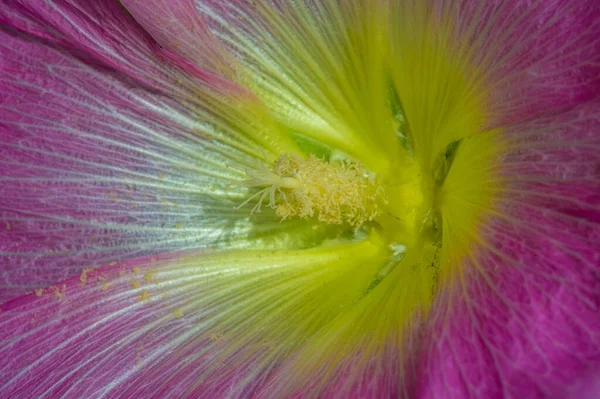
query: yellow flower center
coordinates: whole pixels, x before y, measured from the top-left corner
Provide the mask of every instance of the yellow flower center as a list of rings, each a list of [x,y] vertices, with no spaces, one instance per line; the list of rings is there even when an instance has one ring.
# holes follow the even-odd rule
[[[334,58],[324,60],[314,52],[319,46],[286,39],[284,23],[279,36],[290,53],[282,66],[289,75],[273,81],[275,74],[265,73],[258,80],[253,69],[242,81],[266,103],[277,118],[277,124],[260,129],[267,133],[279,129],[289,142],[272,146],[259,142],[273,158],[247,170],[248,179],[242,184],[255,188],[243,204],[255,200],[253,212],[258,212],[262,206],[270,206],[281,220],[296,218],[311,219],[323,224],[343,226],[338,230],[331,228],[329,237],[354,237],[357,229],[376,239],[390,257],[389,265],[383,266],[381,274],[390,273],[392,269],[417,268],[422,286],[411,302],[426,310],[431,303],[430,288],[462,276],[466,257],[472,256],[482,237],[482,223],[494,213],[493,204],[501,188],[494,176],[503,147],[497,132],[490,129],[492,96],[489,85],[488,58],[477,57],[472,43],[464,39],[450,9],[440,13],[419,2],[403,6],[391,2],[388,7],[368,7],[369,11],[348,15],[350,28],[339,39]]]

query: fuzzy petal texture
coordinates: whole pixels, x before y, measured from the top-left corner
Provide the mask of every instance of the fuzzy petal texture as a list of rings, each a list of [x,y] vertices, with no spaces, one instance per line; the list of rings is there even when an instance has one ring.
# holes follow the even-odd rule
[[[4,3],[0,9],[0,20],[4,26],[38,39],[43,43],[58,46],[62,49],[68,49],[75,56],[84,57],[88,61],[115,69],[139,83],[154,87],[165,78],[164,69],[153,58],[153,42],[149,35],[126,14],[118,2],[102,1],[86,4],[67,0],[45,1],[18,0]]]
[[[386,26],[377,18],[385,16],[385,2],[373,2],[369,8],[356,1],[338,3],[326,1],[300,2],[291,7],[284,1],[246,2],[242,1],[222,2],[209,0],[197,2],[200,10],[213,32],[240,60],[244,67],[240,72],[238,80],[257,94],[269,107],[278,121],[290,131],[303,137],[312,138],[359,158],[374,171],[389,169],[391,160],[395,156],[396,140],[393,130],[393,122],[387,112],[387,97],[383,96],[389,83],[382,73],[388,52],[385,40],[376,26]],[[361,24],[366,26],[363,32]]]
[[[187,0],[175,2],[167,0],[142,1],[136,0],[125,0],[121,2],[134,17],[152,36],[164,49],[179,55],[189,62],[206,70],[224,76],[232,76],[235,72],[235,61],[226,51],[218,40],[212,34],[200,16],[193,0]]]
[[[312,1],[290,3],[286,1],[122,1],[94,2],[21,0],[0,8],[3,23],[0,107],[0,229],[1,294],[8,299],[36,287],[36,292],[4,304],[0,313],[0,353],[11,361],[0,367],[0,397],[258,397],[555,398],[595,395],[600,365],[600,155],[599,129],[600,5],[586,1]],[[416,189],[415,202],[430,194],[436,231],[414,229],[415,239],[401,248],[389,245],[384,227],[356,233],[305,222],[279,222],[270,211],[250,216],[248,209],[234,209],[253,192],[230,183],[244,178],[240,169],[259,159],[310,147],[326,148],[332,156],[357,158],[378,175],[408,176],[413,172],[398,158],[414,156],[425,181],[433,179],[439,158],[448,172],[426,196]],[[391,198],[401,209],[411,196]],[[75,275],[48,288],[38,288]]]
[[[579,391],[584,398],[599,397],[596,382],[600,377],[600,217],[600,135],[598,129],[600,121],[600,102],[593,101],[556,116],[535,119],[510,127],[507,132],[509,148],[503,163],[506,186],[496,211],[484,230],[484,239],[480,244],[480,251],[465,260],[470,276],[466,283],[447,296],[443,296],[434,308],[422,358],[418,365],[419,374],[418,397],[423,398],[553,398],[576,397]]]
[[[282,123],[305,135],[316,137],[352,154],[359,152],[374,169],[385,169],[385,163],[378,158],[394,156],[390,128],[384,121],[390,118],[382,110],[390,106],[379,92],[389,84],[384,78],[399,68],[406,68],[412,73],[400,87],[400,101],[406,101],[406,93],[423,102],[423,96],[436,95],[438,104],[435,113],[450,112],[450,120],[471,112],[469,108],[448,108],[448,96],[457,94],[451,90],[464,90],[467,96],[476,96],[481,88],[468,82],[456,87],[447,86],[447,81],[432,80],[423,70],[432,66],[427,59],[427,42],[411,55],[403,51],[424,39],[417,36],[422,28],[453,41],[455,45],[450,54],[459,52],[491,93],[491,101],[486,107],[486,123],[478,121],[478,131],[549,113],[558,112],[596,97],[600,91],[600,3],[584,1],[450,1],[439,0],[420,2],[382,0],[368,4],[360,1],[338,2],[320,1],[300,2],[293,7],[286,7],[285,2],[277,0],[257,2],[199,0],[199,7],[214,32],[246,65],[250,77],[245,80],[270,107]],[[388,55],[384,44],[388,34],[401,53]],[[435,120],[422,133],[437,134]],[[436,67],[451,71],[456,65],[440,64]],[[402,64],[414,63],[412,70]],[[412,113],[407,110],[409,124]],[[350,143],[362,143],[354,148]]]
[[[374,275],[379,262],[383,261],[380,248],[368,242],[333,245],[325,249],[298,251],[244,251],[217,253],[194,252],[165,254],[132,260],[94,270],[2,305],[0,316],[0,353],[11,358],[0,367],[2,397],[183,397],[248,397],[270,376],[277,365],[301,346],[324,325],[364,296],[370,276]]]
[[[457,36],[465,39],[476,52],[475,59],[488,74],[494,91],[492,109],[494,124],[508,124],[543,114],[547,115],[566,110],[577,104],[597,98],[600,88],[600,40],[597,35],[600,30],[600,4],[596,2],[551,0],[545,1],[514,0],[508,1],[458,1],[447,7],[447,2],[440,0],[438,8],[452,10],[458,21],[455,26]]]
[[[3,193],[0,199],[0,255],[2,262],[0,297],[5,300],[79,273],[83,268],[150,253],[215,245],[244,246],[254,245],[287,246],[299,245],[295,231],[305,238],[319,235],[321,230],[303,223],[287,224],[285,232],[269,239],[281,227],[278,221],[265,213],[250,216],[247,208],[235,209],[247,196],[247,189],[229,183],[243,179],[242,167],[262,158],[261,147],[268,151],[296,148],[270,121],[259,102],[231,83],[232,90],[216,92],[201,80],[166,62],[149,43],[149,39],[123,10],[109,0],[104,8],[92,3],[82,10],[67,2],[43,3],[62,11],[42,15],[56,17],[65,14],[74,25],[60,22],[63,32],[58,43],[51,43],[34,29],[33,17],[23,11],[10,15],[13,25],[29,29],[35,37],[6,26],[2,34],[2,62],[0,74],[3,89],[0,95],[0,189]],[[76,46],[64,37],[91,35],[113,16],[111,35],[100,36],[103,41],[78,41]],[[150,75],[155,79],[150,87],[143,83]],[[77,17],[85,17],[86,25],[75,24]],[[11,8],[2,7],[3,13],[12,12]]]

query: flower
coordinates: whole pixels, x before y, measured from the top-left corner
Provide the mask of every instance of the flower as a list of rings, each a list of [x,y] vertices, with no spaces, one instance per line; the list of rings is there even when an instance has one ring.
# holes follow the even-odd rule
[[[0,242],[2,305],[0,315],[0,397],[395,397],[424,398],[579,397],[596,395],[600,353],[600,134],[600,5],[588,1],[378,0],[327,1],[103,0],[16,0],[0,6],[2,57],[0,106]]]

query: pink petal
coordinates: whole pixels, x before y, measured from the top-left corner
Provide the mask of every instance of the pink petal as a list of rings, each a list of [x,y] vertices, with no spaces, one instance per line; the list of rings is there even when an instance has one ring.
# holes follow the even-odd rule
[[[552,114],[592,99],[598,91],[598,23],[596,3],[551,1],[534,3],[531,14],[517,2],[488,8],[487,2],[464,2],[464,19],[478,15],[495,35],[482,36],[482,55],[500,54],[494,68],[497,123],[527,119],[543,113],[551,116],[526,122],[511,131],[515,151],[507,157],[506,176],[510,176],[511,198],[502,204],[502,213],[486,231],[490,250],[469,262],[483,266],[487,273],[477,277],[465,297],[455,299],[450,314],[440,305],[429,342],[431,349],[421,364],[417,392],[423,397],[534,397],[583,392],[593,384],[599,359],[598,276],[598,103],[586,104],[557,117]],[[82,39],[83,47],[73,45],[84,30],[65,31],[64,36],[54,34],[70,24],[50,20],[65,14],[49,13],[38,15],[33,7],[25,8],[31,15],[12,24],[16,28],[93,55],[98,63],[82,62],[54,47],[42,49],[40,45],[7,40],[4,51],[13,50],[11,62],[2,61],[1,82],[19,72],[22,80],[1,96],[0,169],[10,177],[0,182],[6,195],[0,207],[8,223],[1,239],[9,276],[13,267],[19,284],[39,285],[29,273],[50,265],[63,273],[65,265],[76,270],[91,262],[102,263],[125,256],[206,244],[197,237],[197,227],[178,234],[179,229],[167,227],[181,212],[190,219],[197,217],[191,210],[199,198],[181,193],[180,187],[192,182],[198,190],[230,172],[224,168],[199,173],[178,169],[179,163],[193,164],[201,146],[194,137],[194,112],[111,73],[100,75],[110,90],[103,91],[95,75],[106,65],[143,84],[170,92],[175,81],[169,73],[158,71],[160,85],[148,78],[135,61],[121,64],[121,58],[103,47],[102,35]],[[130,301],[130,326],[144,330],[137,322],[149,322],[149,313],[172,312],[184,298],[168,300],[144,313],[122,280],[120,288],[106,300],[75,287],[65,298],[89,298],[100,312],[86,320],[75,305],[62,310],[46,301],[63,296],[62,284],[38,298],[20,299],[7,305],[3,327],[11,335],[35,318],[38,305],[59,317],[47,335],[43,327],[10,344],[16,359],[8,365],[24,379],[10,382],[5,391],[30,396],[49,388],[50,395],[67,392],[77,396],[106,389],[110,381],[132,381],[115,377],[125,374],[134,382],[122,390],[124,396],[186,394],[172,386],[193,386],[193,394],[206,393],[195,379],[207,360],[195,358],[189,368],[171,358],[166,363],[178,371],[174,375],[150,363],[151,375],[115,369],[139,348],[131,343],[127,324],[101,325],[114,315],[116,301]],[[228,378],[212,380],[213,396],[221,396],[254,365],[249,361],[223,372]],[[55,359],[43,339],[56,335],[59,342],[69,342],[61,317],[71,317],[74,345]],[[373,378],[372,387],[346,384],[354,392],[398,394],[398,387]],[[215,194],[216,202],[200,204],[205,216],[219,215],[216,225],[225,224],[227,212],[219,213],[221,203],[232,199]],[[153,332],[141,347],[157,348],[173,336],[172,330]],[[86,351],[107,349],[97,367],[88,359]],[[107,205],[114,192],[130,195],[121,206]],[[227,162],[231,157],[227,151],[207,160],[211,165]],[[101,329],[86,337],[87,320],[100,322]],[[57,75],[59,68],[75,69],[73,81]],[[39,115],[42,121],[30,128],[23,115]],[[532,35],[526,28],[547,26],[545,36]],[[27,382],[26,364],[43,383]],[[162,208],[162,198],[175,199],[176,207]],[[33,52],[43,54],[43,63],[21,54]],[[62,82],[59,90],[45,91],[46,83]],[[130,208],[137,201],[148,205],[141,213]],[[164,148],[163,133],[179,148]],[[116,178],[110,189],[96,179]],[[335,381],[344,386],[344,364]],[[384,381],[394,375],[388,368],[381,375]],[[125,340],[124,350],[119,352],[117,338]],[[70,111],[77,115],[77,123],[67,120]],[[232,240],[247,246],[242,234]],[[144,190],[149,186],[161,186],[165,191]],[[74,279],[64,286],[71,288],[81,283]],[[52,30],[37,22],[48,19]],[[514,269],[497,268],[508,263],[516,265]],[[194,58],[188,48],[180,56]],[[389,364],[384,355],[376,365]],[[219,25],[219,18],[211,19],[212,27]],[[506,40],[498,39],[503,31],[508,32]],[[557,49],[555,43],[570,44]],[[182,156],[180,148],[191,149]]]
[[[193,77],[169,66],[149,50],[147,37],[139,36],[137,42],[117,41],[128,32],[136,36],[135,22],[111,1],[106,9],[107,15],[92,13],[101,9],[96,2],[86,2],[90,9],[75,8],[72,3],[62,2],[63,9],[44,15],[48,18],[66,18],[70,9],[75,15],[62,21],[65,26],[58,45],[13,31],[0,33],[1,70],[0,75],[0,260],[2,267],[0,282],[0,300],[5,300],[79,273],[84,268],[130,257],[170,250],[222,245],[247,246],[260,239],[261,245],[271,245],[278,240],[287,240],[289,245],[298,245],[296,233],[315,236],[306,222],[289,225],[290,231],[273,239],[271,234],[281,229],[279,222],[264,213],[249,218],[249,209],[233,209],[248,196],[244,188],[228,185],[231,181],[244,179],[243,173],[228,167],[254,161],[254,156],[261,156],[259,145],[269,148],[254,135],[257,130],[266,136],[267,128],[258,128],[247,98],[235,90],[216,94]],[[85,49],[65,47],[68,36],[84,36]],[[116,22],[109,41],[102,42],[100,34],[106,21]],[[10,14],[18,26],[30,14]],[[157,78],[148,84],[161,88],[159,92],[145,84],[146,72]],[[268,143],[283,143],[273,130]],[[30,19],[22,28],[37,26]],[[262,228],[249,231],[258,221]],[[6,7],[1,10],[5,14],[14,10]],[[57,33],[48,26],[47,34]],[[55,4],[45,1],[44,7]],[[76,18],[85,18],[86,24]]]
[[[90,271],[85,278],[74,277],[49,288],[4,304],[0,313],[0,352],[11,359],[2,363],[0,397],[99,397],[104,394],[113,397],[181,396],[194,382],[185,380],[191,375],[199,376],[200,368],[210,360],[201,354],[202,346],[211,345],[210,332],[203,333],[199,326],[212,317],[202,308],[188,309],[193,300],[194,275],[202,280],[202,269],[186,271],[187,266],[181,255],[158,255],[153,258],[141,258]]]
[[[0,397],[91,397],[250,397],[275,371],[280,364],[330,321],[364,294],[364,285],[350,280],[357,275],[370,274],[380,266],[374,252],[380,250],[367,243],[351,243],[337,249],[290,251],[185,252],[157,255],[118,263],[87,272],[30,295],[13,300],[0,306],[0,354],[5,361],[0,363]],[[347,283],[340,289],[329,289],[339,283],[339,278]]]
[[[123,9],[117,1],[103,0],[88,2],[81,2],[65,0],[38,1],[32,0],[16,0],[7,3],[0,10],[0,22],[21,32],[44,40],[48,44],[70,51],[76,56],[85,58],[88,62],[110,67],[145,85],[156,87],[158,82],[165,78],[165,70],[157,62],[156,49],[152,39]]]
[[[225,76],[232,76],[234,72],[234,63],[233,58],[229,56],[219,41],[215,38],[199,15],[193,0],[172,1],[168,0],[123,0],[123,3],[135,18],[154,38],[163,48],[181,56],[189,62],[206,70]]]
[[[600,90],[600,2],[548,0],[535,1],[521,0],[499,1],[474,1],[466,0],[458,3],[455,12],[460,23],[456,24],[459,37],[468,42],[476,49],[478,62],[489,65],[489,79],[494,100],[490,110],[497,124],[511,123],[538,115],[560,111],[597,97]],[[447,4],[443,0],[437,2]]]
[[[204,82],[215,86],[220,90],[233,90],[234,88],[223,79],[214,75],[215,72],[226,72],[227,67],[224,63],[221,69],[215,68],[219,61],[212,62],[207,58],[203,63],[190,67],[190,61],[199,61],[170,56],[171,52],[160,48],[155,41],[127,12],[125,8],[116,1],[104,0],[83,3],[71,0],[53,0],[41,2],[33,0],[16,0],[0,10],[0,22],[18,31],[44,40],[46,44],[58,46],[91,63],[98,63],[111,68],[145,86],[174,93],[174,81],[180,86],[183,82],[188,83],[188,77],[183,77],[166,66],[169,61]],[[219,57],[215,44],[215,57]],[[239,92],[240,87],[234,89]]]
[[[505,161],[506,192],[490,225],[482,230],[486,238],[478,256],[466,260],[465,270],[472,270],[473,280],[467,287],[458,287],[451,299],[440,297],[427,341],[429,349],[420,363],[419,398],[480,398],[561,398],[591,389],[590,384],[600,377],[600,217],[599,133],[600,103],[596,101],[578,106],[567,113],[537,119],[511,127],[507,132],[510,151]]]

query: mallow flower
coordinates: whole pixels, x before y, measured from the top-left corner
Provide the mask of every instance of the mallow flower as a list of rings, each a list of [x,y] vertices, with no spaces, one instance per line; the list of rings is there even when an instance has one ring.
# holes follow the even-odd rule
[[[0,6],[0,295],[0,397],[5,398],[588,398],[600,396],[600,3],[595,1],[527,0],[4,0]]]

